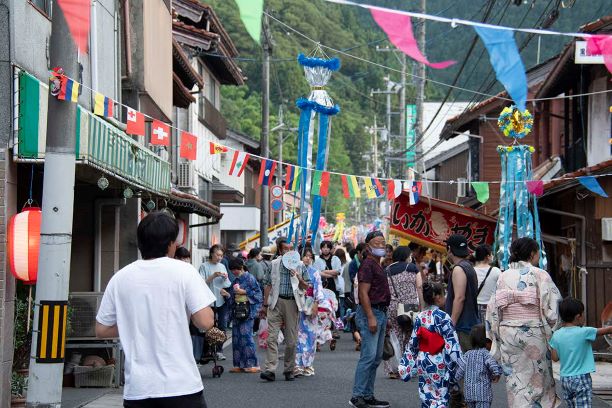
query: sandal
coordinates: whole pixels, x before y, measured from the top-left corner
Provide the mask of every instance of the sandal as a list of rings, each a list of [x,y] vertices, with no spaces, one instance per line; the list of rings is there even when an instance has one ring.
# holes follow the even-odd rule
[[[234,367],[229,370],[230,373],[241,373],[245,372],[245,369],[243,369],[238,367]]]
[[[248,373],[259,373],[261,371],[259,367],[251,367],[243,369],[243,372]]]
[[[330,342],[330,350],[333,351],[336,349],[336,340],[334,339],[333,338]]]

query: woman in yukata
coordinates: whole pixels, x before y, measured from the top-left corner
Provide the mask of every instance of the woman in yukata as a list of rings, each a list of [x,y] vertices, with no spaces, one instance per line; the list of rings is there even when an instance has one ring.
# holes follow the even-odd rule
[[[486,321],[487,337],[492,340],[491,353],[496,360],[500,361],[506,380],[508,404],[509,408],[530,407],[556,407],[560,402],[556,395],[551,356],[548,345],[554,327],[558,318],[558,304],[561,299],[560,292],[547,272],[535,266],[539,264],[539,244],[534,240],[526,237],[515,240],[510,247],[510,267],[502,273],[497,282],[496,291],[488,304]]]
[[[454,373],[461,355],[458,338],[449,315],[439,308],[443,306],[445,301],[444,290],[441,284],[433,282],[426,282],[423,286],[423,297],[426,307],[415,318],[413,332],[400,363],[398,370],[401,379],[407,381],[418,374],[419,380],[419,394],[423,408],[445,408],[449,407],[450,388],[454,381]]]
[[[314,375],[313,363],[316,351],[316,344],[317,334],[319,330],[318,321],[318,306],[324,302],[323,287],[320,273],[313,265],[314,255],[311,248],[307,248],[303,250],[302,260],[304,267],[308,272],[310,280],[309,286],[306,292],[305,310],[300,312],[296,350],[296,367],[294,373],[295,376],[310,376]]]
[[[244,270],[244,261],[239,258],[232,258],[229,262],[229,268],[231,272],[235,277],[234,283],[231,287],[229,293],[229,303],[231,308],[232,330],[233,368],[229,372],[238,373],[242,372],[251,373],[256,373],[260,371],[256,351],[256,346],[253,336],[253,330],[254,320],[263,301],[263,296],[256,278],[248,272]],[[249,313],[245,319],[239,319],[234,312],[235,305],[239,302],[248,302],[249,308]]]

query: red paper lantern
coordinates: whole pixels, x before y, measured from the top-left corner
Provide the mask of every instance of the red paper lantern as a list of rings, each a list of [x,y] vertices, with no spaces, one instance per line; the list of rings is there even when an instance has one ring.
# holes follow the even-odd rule
[[[37,279],[38,263],[40,244],[41,209],[37,207],[28,207],[11,218],[8,225],[7,248],[9,265],[11,272],[15,278],[20,280],[29,285],[35,284]]]

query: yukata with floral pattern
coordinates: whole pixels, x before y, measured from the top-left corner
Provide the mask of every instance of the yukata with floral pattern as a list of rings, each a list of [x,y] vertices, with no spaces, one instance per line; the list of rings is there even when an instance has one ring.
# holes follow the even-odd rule
[[[230,287],[230,295],[229,300],[232,312],[232,338],[233,360],[233,366],[237,368],[249,368],[258,367],[258,361],[256,353],[256,345],[253,336],[253,330],[254,320],[263,301],[263,294],[255,277],[248,272],[244,272],[234,280],[234,285],[237,284],[246,291],[246,295],[237,295],[234,290],[234,286]],[[233,312],[235,301],[242,296],[245,296],[250,305],[250,312],[248,318],[243,320],[236,319]]]
[[[318,309],[311,309],[315,303],[318,305],[324,304],[325,300],[321,276],[318,270],[310,266],[307,269],[310,279],[310,286],[307,291],[306,296],[306,306],[308,310],[300,312],[296,350],[296,366],[298,370],[312,366],[316,351],[316,346],[317,334],[319,330]]]
[[[551,355],[548,344],[558,317],[558,304],[561,299],[559,291],[547,272],[534,266],[527,262],[510,263],[509,269],[503,272],[498,280],[495,294],[488,305],[486,318],[487,338],[492,340],[491,353],[496,360],[501,362],[502,370],[507,377],[506,382],[508,404],[509,408],[536,407],[555,407],[559,402],[555,391]]]
[[[333,339],[332,328],[336,319],[336,312],[338,308],[338,301],[334,292],[329,289],[324,289],[322,290],[324,301],[319,303],[318,316],[318,320],[317,343],[321,344],[321,345]]]
[[[398,367],[400,378],[405,381],[409,381],[414,376],[419,375],[419,394],[423,408],[448,408],[451,384],[454,383],[454,372],[462,355],[457,335],[449,315],[436,306],[430,306],[423,311],[419,313],[415,319],[413,331],[407,347]],[[443,340],[443,348],[435,354],[420,350],[419,343],[419,328],[423,328],[440,336]]]

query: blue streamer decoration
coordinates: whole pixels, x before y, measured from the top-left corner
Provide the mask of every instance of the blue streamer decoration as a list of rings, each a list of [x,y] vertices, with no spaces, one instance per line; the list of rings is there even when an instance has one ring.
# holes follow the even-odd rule
[[[316,170],[324,170],[325,164],[327,144],[329,123],[329,116],[327,115],[321,114],[319,120],[319,129],[318,148],[317,155]],[[312,217],[310,229],[313,237],[316,237],[319,225],[320,213],[322,201],[322,197],[316,194],[313,199],[312,212]]]
[[[484,27],[474,26],[475,30],[483,42],[488,51],[491,64],[496,73],[497,78],[503,85],[521,112],[526,109],[527,89],[528,89],[525,69],[516,44],[513,31]]]
[[[300,65],[308,67],[323,67],[328,69],[332,71],[339,71],[341,64],[339,58],[326,59],[314,57],[308,57],[301,53],[300,52],[297,59]]]
[[[332,116],[337,114],[340,110],[339,106],[335,105],[331,107],[328,107],[324,105],[318,104],[318,103],[305,98],[300,98],[296,101],[296,105],[300,110],[308,109],[312,110],[323,115],[327,115]]]
[[[306,203],[306,195],[308,179],[307,163],[308,135],[311,124],[311,116],[312,110],[307,105],[301,112],[298,128],[298,166],[302,168],[300,191],[300,224],[303,230],[304,230],[306,223],[307,215],[305,201]],[[296,231],[296,236],[295,247],[299,247],[299,236]],[[302,238],[305,239],[306,231],[302,231]]]

